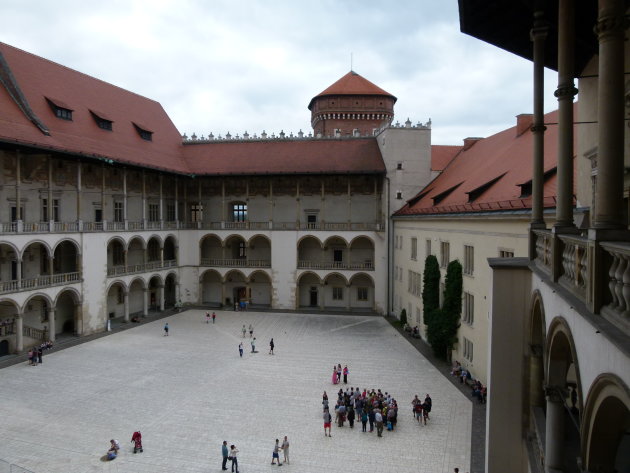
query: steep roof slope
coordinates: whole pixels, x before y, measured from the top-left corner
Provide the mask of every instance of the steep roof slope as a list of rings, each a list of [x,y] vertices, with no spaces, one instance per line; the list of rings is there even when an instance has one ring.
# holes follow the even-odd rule
[[[0,141],[30,145],[44,149],[110,159],[116,161],[161,169],[183,172],[187,171],[181,157],[181,136],[159,103],[6,44],[0,42],[0,52],[8,69],[3,71],[4,82],[13,78],[34,113],[50,132],[49,137],[42,132],[21,109],[9,92],[10,87],[0,87]],[[56,117],[50,102],[72,111],[72,120],[67,120]],[[112,131],[106,130],[99,127],[94,115],[112,122]],[[136,126],[151,133],[151,142],[141,138]]]
[[[370,138],[290,140],[250,141],[231,142],[221,141],[198,144],[191,144],[184,146],[184,157],[190,171],[196,174],[238,175],[257,174],[278,174],[385,173],[385,166],[376,139]]]
[[[530,190],[532,175],[532,159],[533,135],[528,130],[518,136],[516,126],[479,141],[471,147],[460,152],[438,176],[395,214],[399,216],[406,215],[435,214],[531,208]],[[544,206],[555,207],[556,184],[555,169],[557,161],[557,111],[545,115],[545,123],[549,123],[545,136],[545,163]]]
[[[464,147],[460,145],[431,145],[431,171],[442,171],[448,164]]]
[[[396,102],[396,97],[382,89],[370,81],[366,79],[354,71],[350,71],[323,91],[315,96],[310,102],[308,107],[310,110],[314,100],[320,97],[334,95],[378,95],[392,97]]]

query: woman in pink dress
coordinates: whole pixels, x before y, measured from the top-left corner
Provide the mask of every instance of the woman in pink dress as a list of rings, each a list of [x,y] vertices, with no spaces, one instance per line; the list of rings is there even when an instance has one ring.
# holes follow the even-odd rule
[[[338,385],[339,379],[337,373],[337,369],[334,365],[333,370],[332,379],[332,383],[336,385],[337,383]]]

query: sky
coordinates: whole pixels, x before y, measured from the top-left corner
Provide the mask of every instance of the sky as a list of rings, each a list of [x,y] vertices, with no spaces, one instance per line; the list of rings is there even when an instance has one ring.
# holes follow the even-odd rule
[[[203,135],[248,134],[312,132],[308,102],[351,69],[398,98],[394,122],[404,123],[408,118],[414,123],[432,121],[432,144],[461,144],[464,137],[486,137],[516,124],[515,115],[532,112],[532,63],[459,32],[457,0],[398,0],[394,3],[372,0],[176,0],[102,0],[0,0],[1,41],[160,102],[180,133]],[[545,112],[558,108],[553,93],[557,79],[554,71],[546,71]]]

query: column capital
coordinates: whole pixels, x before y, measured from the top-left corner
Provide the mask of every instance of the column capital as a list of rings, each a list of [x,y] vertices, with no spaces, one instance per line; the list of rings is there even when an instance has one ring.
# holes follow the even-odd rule
[[[549,24],[545,18],[543,11],[535,11],[534,14],[534,20],[532,29],[530,31],[530,38],[533,42],[536,39],[546,39],[549,29]]]
[[[605,8],[600,11],[600,15],[596,24],[594,31],[598,38],[599,42],[604,42],[617,36],[623,36],[630,23],[627,19],[619,15],[611,8]]]
[[[559,85],[553,95],[559,100],[566,99],[570,98],[571,99],[577,95],[578,90],[572,82],[572,83]]]
[[[566,398],[568,394],[565,389],[558,386],[550,385],[545,385],[543,388],[545,395],[546,399],[550,402],[557,403],[563,403]]]

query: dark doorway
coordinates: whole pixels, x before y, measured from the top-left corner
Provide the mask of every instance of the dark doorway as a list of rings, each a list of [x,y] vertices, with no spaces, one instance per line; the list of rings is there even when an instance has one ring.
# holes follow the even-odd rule
[[[339,249],[335,249],[334,251],[333,249],[333,258],[334,262],[339,263],[343,261],[343,250]]]
[[[309,293],[310,295],[310,301],[309,305],[312,307],[316,307],[318,304],[318,290],[316,286],[312,286]]]
[[[5,356],[7,356],[9,353],[9,344],[8,340],[4,340],[0,341],[0,357]]]

